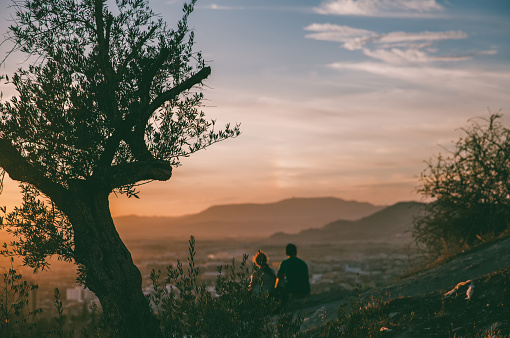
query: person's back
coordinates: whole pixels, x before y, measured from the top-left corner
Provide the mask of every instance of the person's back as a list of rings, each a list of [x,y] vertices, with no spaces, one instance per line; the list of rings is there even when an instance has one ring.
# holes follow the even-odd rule
[[[276,280],[276,276],[273,269],[269,267],[268,263],[268,259],[266,254],[259,250],[254,258],[254,262],[257,268],[251,275],[251,279],[249,285],[249,289],[254,291],[258,294],[263,293],[268,291],[271,296],[274,292]]]
[[[302,297],[310,294],[310,288],[308,268],[307,264],[300,258],[296,257],[297,250],[294,244],[287,245],[286,252],[289,257],[285,260],[281,262],[278,272],[279,283],[283,278],[285,281],[284,286],[287,292],[295,296]]]
[[[272,293],[275,287],[276,279],[276,275],[274,271],[267,265],[264,266],[255,273],[255,277],[251,280],[257,280],[257,284],[254,289],[257,293],[266,292]]]

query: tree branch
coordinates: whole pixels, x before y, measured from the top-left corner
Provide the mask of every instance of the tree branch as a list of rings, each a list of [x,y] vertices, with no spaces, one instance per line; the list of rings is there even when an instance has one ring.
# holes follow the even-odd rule
[[[118,74],[123,74],[123,73],[127,67],[130,61],[134,59],[135,57],[140,51],[143,45],[151,38],[158,27],[157,25],[156,25],[151,28],[149,32],[138,41],[132,49],[131,53],[125,58],[122,64],[118,69]]]
[[[141,128],[145,129],[146,124],[154,112],[166,102],[176,97],[183,92],[190,89],[195,85],[200,83],[209,76],[211,72],[211,68],[208,66],[203,68],[198,72],[192,76],[182,82],[176,86],[162,93],[151,102],[146,112],[144,112],[136,128],[137,129]]]
[[[153,113],[166,102],[173,99],[183,92],[190,89],[195,85],[200,83],[211,74],[211,67],[204,67],[198,72],[185,80],[176,86],[162,93],[153,100],[148,106],[147,110],[141,113],[136,124],[133,132],[131,134],[134,136],[129,140],[132,150],[141,155],[144,160],[147,154],[150,154],[146,148],[144,136],[146,126]]]
[[[0,139],[0,165],[9,175],[11,179],[21,182],[25,182],[33,185],[47,196],[57,203],[64,199],[66,192],[65,188],[55,183],[44,175],[44,170],[39,168],[34,165],[27,162],[27,161],[12,144],[9,140],[4,139]]]
[[[151,82],[153,78],[154,78],[157,72],[168,58],[170,54],[170,50],[167,48],[161,48],[160,52],[156,58],[155,58],[150,66],[147,70],[147,79],[150,79]]]
[[[115,154],[117,147],[122,139],[129,143],[127,139],[133,134],[131,130],[138,119],[137,113],[133,111],[127,118],[126,120],[120,122],[116,127],[115,131],[108,140],[100,160],[100,166],[106,167],[110,166]],[[157,58],[155,58],[152,64],[149,68],[147,78],[142,82],[147,83],[147,88],[149,88],[152,80],[156,72],[169,55],[169,49],[163,48]],[[121,67],[119,73],[120,75],[122,73],[129,60],[133,57],[138,50],[153,34],[156,30],[158,26],[154,26],[147,34],[146,36],[141,39],[130,55],[129,54],[124,63]],[[147,93],[140,93],[143,95]],[[143,128],[145,131],[145,124]]]
[[[122,128],[117,128],[109,138],[107,139],[104,151],[101,154],[98,162],[97,167],[108,168],[111,164],[113,160],[118,147],[123,137],[121,130],[125,130]]]
[[[151,154],[147,150],[143,140],[146,124],[156,109],[157,109],[167,101],[172,99],[181,93],[192,88],[196,84],[200,83],[210,75],[211,71],[211,67],[204,67],[198,72],[178,85],[160,94],[157,98],[152,101],[146,111],[140,116],[133,114],[129,115],[126,120],[119,124],[113,134],[108,141],[100,161],[101,166],[109,166],[112,160],[119,142],[123,139],[130,145],[133,151],[143,155],[141,159],[149,159],[144,155]],[[145,149],[140,150],[142,144]],[[134,132],[131,129],[136,125]]]
[[[98,39],[98,41],[100,48],[105,38],[103,16],[103,1],[101,0],[95,0],[94,3],[94,17],[96,25],[96,32]]]
[[[169,161],[153,160],[148,161],[140,161],[129,163],[125,163],[113,166],[109,171],[109,182],[111,185],[111,190],[124,186],[137,183],[146,180],[153,180],[164,181],[169,180],[172,174],[172,168]]]

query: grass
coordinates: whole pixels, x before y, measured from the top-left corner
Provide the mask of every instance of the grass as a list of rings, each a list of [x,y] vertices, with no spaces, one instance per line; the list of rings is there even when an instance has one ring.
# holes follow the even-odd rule
[[[337,319],[328,323],[324,323],[321,328],[307,332],[305,336],[314,337],[427,337],[510,337],[510,266],[474,280],[475,292],[470,300],[466,299],[467,284],[459,288],[453,295],[446,297],[444,292],[434,292],[416,297],[404,297],[392,298],[388,296],[372,296],[367,300],[362,297],[360,293],[355,294],[348,306],[341,306],[338,311]]]

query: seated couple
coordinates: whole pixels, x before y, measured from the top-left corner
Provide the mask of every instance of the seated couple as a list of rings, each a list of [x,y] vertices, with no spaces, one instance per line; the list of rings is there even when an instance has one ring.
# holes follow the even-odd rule
[[[310,289],[308,267],[304,261],[297,257],[297,247],[293,244],[286,245],[286,254],[288,258],[282,261],[278,270],[278,275],[274,271],[268,264],[268,258],[266,254],[259,250],[253,259],[256,269],[251,276],[251,280],[249,285],[249,289],[257,293],[261,293],[267,291],[271,296],[286,295],[290,295],[295,298],[299,298],[304,297],[310,294]]]

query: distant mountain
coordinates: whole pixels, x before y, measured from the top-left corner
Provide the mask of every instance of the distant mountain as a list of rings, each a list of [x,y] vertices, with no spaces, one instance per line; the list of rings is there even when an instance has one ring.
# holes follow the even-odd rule
[[[328,224],[321,228],[303,230],[297,234],[277,233],[270,237],[270,241],[307,243],[314,242],[322,243],[327,242],[356,241],[387,241],[391,240],[406,241],[411,239],[411,230],[413,218],[423,211],[425,204],[416,202],[401,202],[388,207],[371,215],[355,221],[349,220],[339,220]]]
[[[146,239],[167,237],[182,238],[187,238],[191,235],[203,239],[215,239],[232,237],[259,238],[267,237],[277,232],[296,233],[305,229],[316,228],[339,219],[353,220],[361,218],[383,209],[384,207],[370,204],[328,197],[324,198],[293,198],[274,203],[262,204],[237,204],[213,206],[197,214],[178,217],[152,217],[130,216],[119,217],[114,220],[122,239]]]

